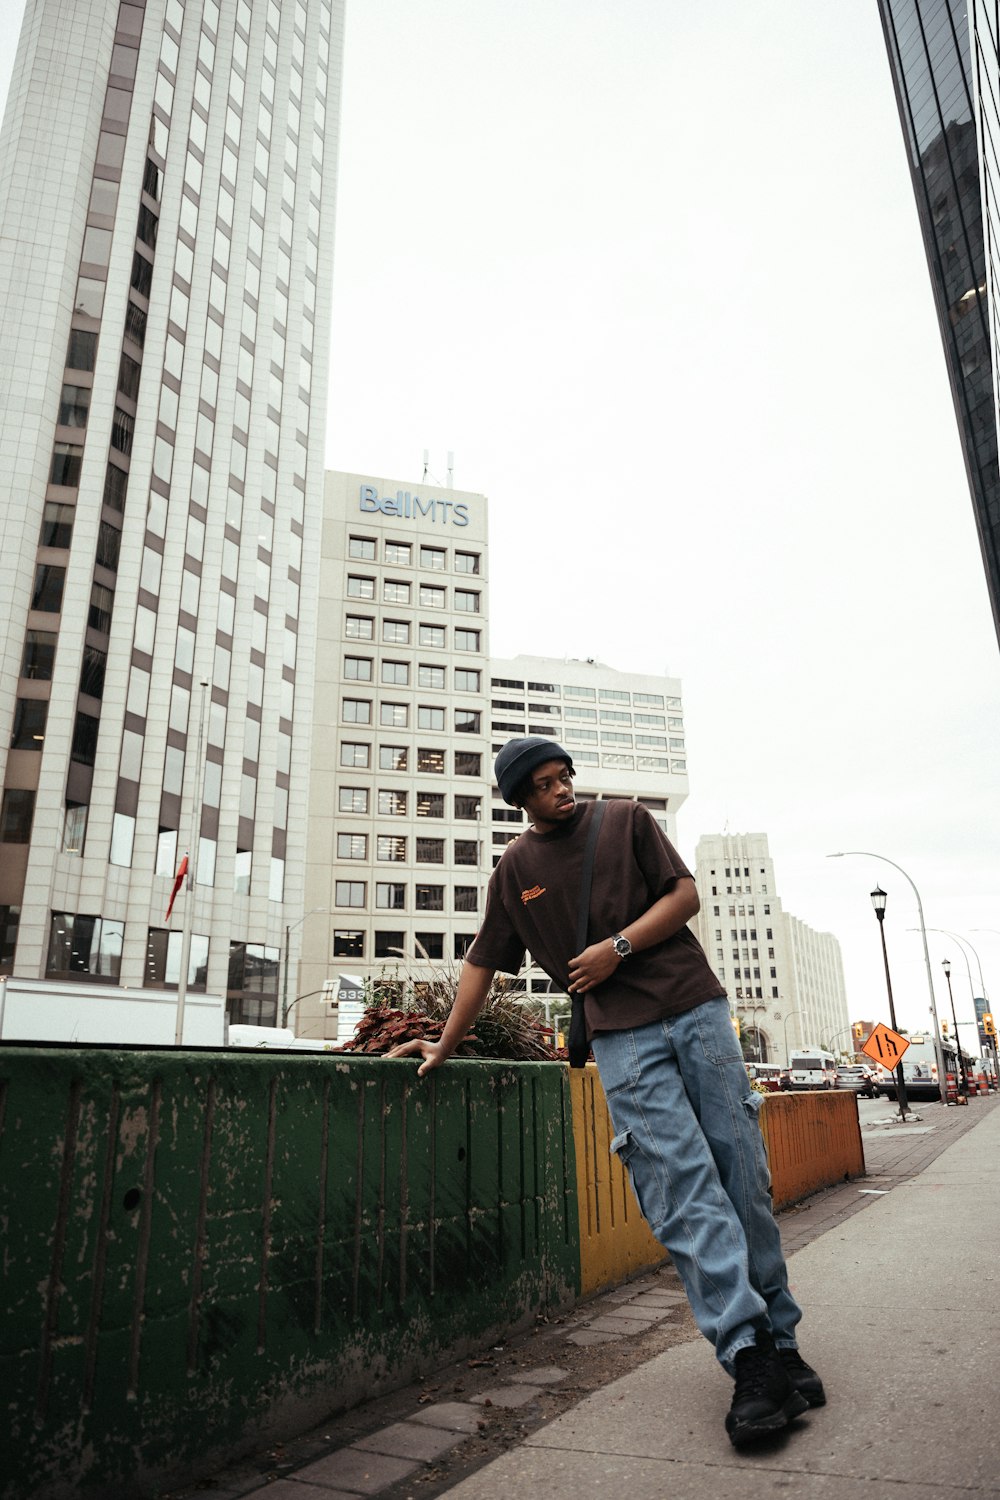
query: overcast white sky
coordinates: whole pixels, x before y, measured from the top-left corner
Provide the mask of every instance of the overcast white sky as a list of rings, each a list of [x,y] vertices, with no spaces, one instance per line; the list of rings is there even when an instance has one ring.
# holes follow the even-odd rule
[[[878,933],[868,894],[878,880],[888,892],[886,930],[900,1025],[923,1026],[929,1004],[914,899],[904,878],[876,860],[824,858],[830,850],[870,849],[904,866],[920,889],[927,924],[970,937],[1000,1008],[1000,844],[995,771],[1000,730],[1000,661],[875,0],[794,8],[773,0],[624,0],[348,0],[327,464],[417,482],[425,447],[438,477],[454,449],[456,485],[486,493],[491,507],[491,650],[596,657],[617,668],[676,673],[683,681],[691,794],[679,817],[681,852],[691,861],[702,832],[766,832],[785,909],[842,941],[851,1017],[888,1018]],[[933,970],[950,955],[960,1021],[974,1014],[959,945],[931,933]],[[24,0],[0,0],[0,70],[9,67]]]

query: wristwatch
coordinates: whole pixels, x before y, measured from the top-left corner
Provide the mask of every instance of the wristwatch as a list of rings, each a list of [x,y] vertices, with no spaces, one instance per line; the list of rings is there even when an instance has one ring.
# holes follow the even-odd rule
[[[615,934],[610,939],[616,954],[621,961],[628,959],[632,953],[632,946],[629,940],[620,934]]]

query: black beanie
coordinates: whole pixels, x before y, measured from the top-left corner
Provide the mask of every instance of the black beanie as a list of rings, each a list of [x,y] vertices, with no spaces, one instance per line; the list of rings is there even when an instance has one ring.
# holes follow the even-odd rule
[[[566,762],[571,772],[574,768],[572,759],[568,752],[555,741],[541,736],[532,735],[513,739],[503,746],[496,758],[494,770],[497,784],[505,802],[512,806],[513,793],[520,783],[538,766],[550,760],[559,759]]]

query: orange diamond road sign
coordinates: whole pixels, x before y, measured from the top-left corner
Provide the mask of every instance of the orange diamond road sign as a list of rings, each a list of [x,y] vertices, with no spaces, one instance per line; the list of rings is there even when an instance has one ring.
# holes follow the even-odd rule
[[[897,1066],[910,1044],[908,1040],[882,1023],[878,1023],[860,1049],[874,1061],[891,1070]]]

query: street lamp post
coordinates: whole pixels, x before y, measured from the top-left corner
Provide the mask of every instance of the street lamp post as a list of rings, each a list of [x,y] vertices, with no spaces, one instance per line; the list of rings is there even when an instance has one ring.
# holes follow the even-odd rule
[[[951,964],[949,959],[945,958],[942,963],[946,979],[954,1028],[955,1042],[958,1057],[960,1080],[960,1092],[964,1095],[968,1096],[968,1083],[958,1026],[951,981]]]
[[[886,893],[879,886],[871,892],[871,898],[879,926],[891,1023],[894,1032],[898,1031],[894,1008],[894,1004],[884,931],[884,917],[886,901]],[[896,1070],[897,1094],[901,1121],[906,1121],[909,1112],[902,1061],[899,1060]]]
[[[281,1026],[285,1026],[288,1015],[296,1002],[288,1003],[288,978],[290,963],[290,933],[295,930],[310,916],[328,910],[324,908],[315,908],[307,912],[293,924],[286,924],[285,929],[284,969],[283,974],[282,993]]]
[[[923,941],[924,955],[930,1002],[930,1008],[934,1029],[934,1041],[939,1077],[942,1081],[945,1076],[944,1058],[928,944],[921,899],[917,887],[907,872],[895,862],[886,857],[870,851],[840,851],[827,856],[836,858],[848,856],[872,857],[889,864],[903,875],[911,887],[917,902],[919,925]],[[945,1093],[942,1089],[940,1101],[943,1108],[947,1103]]]
[[[789,1054],[787,1034],[787,1029],[788,1021],[796,1016],[806,1013],[804,1009],[798,1009],[793,1011],[784,1017],[783,1029],[785,1056],[785,1066],[789,1068]]]

